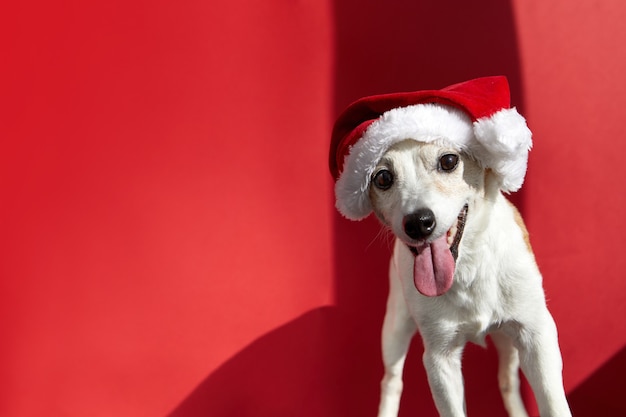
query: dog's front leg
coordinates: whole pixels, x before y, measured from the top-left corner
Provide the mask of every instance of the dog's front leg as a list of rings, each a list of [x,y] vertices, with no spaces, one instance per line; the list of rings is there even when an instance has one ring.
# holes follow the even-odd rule
[[[526,327],[523,323],[516,343],[519,351],[521,367],[531,386],[535,395],[541,417],[571,417],[571,412],[565,396],[562,377],[562,360],[559,347],[556,327],[552,317],[546,308],[539,311],[539,319]]]
[[[437,409],[441,417],[465,417],[464,385],[461,367],[461,357],[463,345],[443,343],[440,341],[436,343],[430,343],[425,338],[424,342],[425,348],[423,360],[432,394]]]
[[[390,266],[390,287],[382,333],[382,352],[385,374],[381,383],[381,396],[378,417],[396,417],[398,413],[400,398],[403,386],[402,375],[406,355],[412,338],[416,331],[417,327],[407,308],[402,292],[401,283],[393,259]]]
[[[495,331],[491,334],[491,338],[498,352],[499,365],[498,366],[498,377],[499,387],[506,411],[507,410],[509,417],[528,417],[523,401],[520,390],[519,361],[519,354],[513,343],[513,341],[506,333],[499,331]]]

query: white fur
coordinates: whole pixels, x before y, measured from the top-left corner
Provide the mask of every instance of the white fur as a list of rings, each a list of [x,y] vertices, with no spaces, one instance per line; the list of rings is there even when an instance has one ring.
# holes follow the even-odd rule
[[[474,122],[474,130],[477,140],[484,149],[473,154],[478,155],[485,167],[489,167],[497,173],[500,187],[503,191],[508,192],[516,191],[521,188],[525,176],[527,165],[527,155],[532,146],[531,133],[524,120],[514,108],[499,111],[489,118],[483,118]]]
[[[372,187],[367,194],[376,214],[397,236],[390,267],[390,290],[382,333],[382,349],[385,374],[381,384],[381,399],[378,417],[397,417],[402,386],[402,370],[410,342],[416,331],[420,332],[425,348],[423,359],[435,403],[441,417],[466,417],[461,362],[462,349],[468,341],[482,344],[489,333],[498,351],[500,360],[498,379],[505,406],[512,417],[527,417],[519,391],[518,366],[522,369],[534,391],[542,417],[571,417],[564,391],[561,374],[562,366],[555,324],[546,306],[541,277],[515,209],[501,194],[499,177],[487,171],[471,157],[461,153],[461,160],[454,172],[442,172],[435,167],[440,155],[455,151],[447,145],[423,144],[413,141],[404,141],[393,146],[380,159],[376,171],[383,168],[392,170],[395,176],[394,185],[386,191]],[[465,228],[460,243],[453,284],[449,291],[437,297],[426,297],[416,290],[413,279],[414,256],[406,245],[418,244],[403,231],[402,218],[420,208],[428,207],[435,213],[437,224],[431,239],[436,239],[452,227],[465,203],[469,206]]]

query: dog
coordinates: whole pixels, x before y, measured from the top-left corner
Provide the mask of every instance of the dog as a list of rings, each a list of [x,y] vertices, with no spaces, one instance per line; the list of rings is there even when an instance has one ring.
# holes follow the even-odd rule
[[[462,350],[468,341],[484,346],[487,334],[491,337],[499,356],[498,382],[505,407],[510,417],[528,417],[519,390],[519,371],[520,367],[532,387],[542,417],[571,417],[562,382],[562,362],[555,323],[546,306],[541,275],[535,260],[526,228],[518,210],[503,195],[497,175],[470,154],[436,140],[427,143],[409,139],[396,142],[385,151],[370,176],[367,197],[376,216],[396,236],[389,272],[390,288],[382,332],[382,353],[385,371],[381,384],[381,396],[378,417],[397,417],[403,385],[402,372],[409,345],[416,332],[420,333],[424,347],[423,361],[436,408],[442,417],[466,416],[461,361]]]
[[[534,392],[542,417],[571,417],[562,382],[562,362],[554,320],[547,309],[541,275],[534,258],[527,231],[520,214],[502,193],[517,191],[523,184],[533,136],[525,120],[510,103],[510,92],[506,76],[494,76],[474,79],[437,90],[426,90],[365,97],[354,102],[339,116],[333,128],[328,165],[335,181],[336,208],[349,220],[362,220],[373,212],[396,237],[390,266],[390,288],[382,333],[382,350],[385,373],[381,386],[379,417],[397,416],[402,388],[402,370],[411,339],[419,330],[424,346],[423,360],[436,407],[442,417],[462,417],[466,416],[460,356],[467,341],[483,345],[489,334],[499,354],[498,384],[510,417],[527,417],[519,390],[519,368],[524,372]]]

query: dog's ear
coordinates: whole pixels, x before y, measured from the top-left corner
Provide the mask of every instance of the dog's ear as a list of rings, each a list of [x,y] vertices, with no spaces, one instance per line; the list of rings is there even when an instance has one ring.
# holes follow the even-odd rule
[[[500,192],[501,180],[497,174],[490,168],[484,168],[484,188],[486,197],[493,196]]]

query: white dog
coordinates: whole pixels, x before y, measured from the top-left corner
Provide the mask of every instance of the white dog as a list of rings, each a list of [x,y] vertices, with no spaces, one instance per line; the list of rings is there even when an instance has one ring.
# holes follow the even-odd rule
[[[424,362],[435,402],[442,416],[464,416],[463,383],[461,372],[461,353],[467,340],[483,345],[486,334],[491,334],[500,356],[499,385],[509,416],[526,416],[519,390],[518,368],[520,364],[536,394],[542,416],[570,416],[561,381],[561,361],[555,325],[546,307],[541,280],[521,217],[514,207],[503,197],[491,172],[482,168],[474,159],[448,147],[408,140],[391,146],[376,168],[369,191],[374,211],[383,223],[390,227],[397,238],[390,267],[390,290],[383,330],[383,358],[385,367],[379,416],[396,416],[402,385],[402,370],[409,343],[416,330],[420,332],[425,347]]]
[[[402,388],[402,371],[409,343],[418,330],[424,343],[423,360],[436,407],[442,417],[466,416],[461,361],[462,350],[468,341],[483,345],[489,334],[499,353],[499,386],[509,416],[527,416],[519,390],[519,367],[524,372],[534,392],[542,417],[571,417],[562,382],[562,363],[555,324],[546,306],[541,277],[532,252],[526,229],[518,211],[501,193],[520,187],[525,173],[530,134],[523,119],[515,110],[496,105],[493,113],[477,118],[472,112],[476,106],[462,98],[450,103],[431,99],[404,106],[386,103],[380,117],[369,115],[374,121],[358,132],[346,148],[336,138],[330,154],[345,156],[343,173],[338,170],[336,190],[339,210],[349,218],[358,219],[372,211],[397,236],[390,266],[390,290],[382,334],[382,348],[385,373],[382,383],[379,417],[397,416]],[[484,78],[452,87],[440,93],[448,100],[448,93],[483,91]],[[485,134],[484,125],[493,122],[495,134]],[[337,135],[344,139],[349,128]],[[495,120],[507,114],[506,122]],[[355,119],[355,110],[346,112]]]

